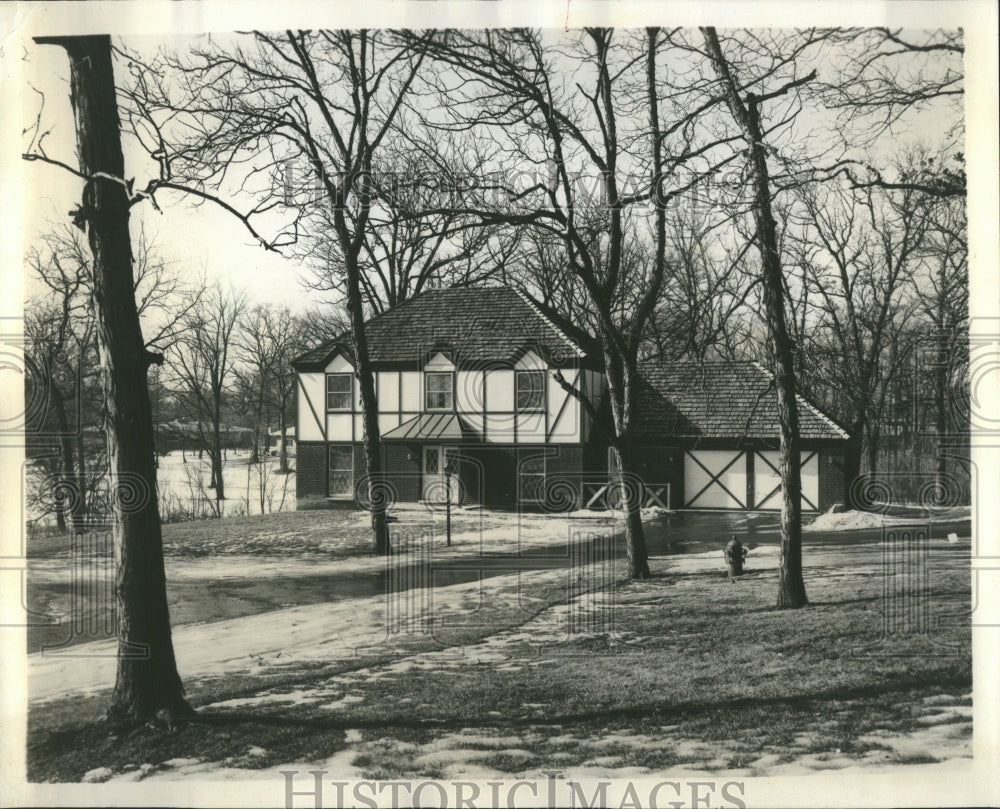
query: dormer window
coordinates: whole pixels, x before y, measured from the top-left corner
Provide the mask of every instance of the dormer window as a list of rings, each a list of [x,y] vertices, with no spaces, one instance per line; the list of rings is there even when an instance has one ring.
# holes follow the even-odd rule
[[[543,371],[529,370],[518,370],[515,375],[515,397],[516,411],[521,412],[539,411],[544,409],[544,393],[545,375]]]
[[[454,410],[454,375],[450,372],[425,372],[425,410]]]
[[[352,410],[353,374],[349,373],[335,373],[326,375],[327,383],[326,394],[328,411]]]

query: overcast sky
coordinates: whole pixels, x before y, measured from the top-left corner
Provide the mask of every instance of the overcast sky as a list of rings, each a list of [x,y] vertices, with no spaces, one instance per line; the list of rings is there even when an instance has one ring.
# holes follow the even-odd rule
[[[160,192],[161,214],[146,201],[131,209],[136,225],[141,221],[153,237],[158,254],[189,277],[204,272],[215,281],[245,289],[253,301],[273,301],[299,310],[317,301],[301,286],[301,266],[294,260],[268,252],[256,245],[241,223],[221,209],[208,203],[196,207],[180,193]],[[44,96],[41,131],[47,132],[44,143],[48,155],[75,165],[73,121],[68,92],[68,63],[64,51],[59,47],[30,45],[26,50],[24,65],[26,78],[37,92],[29,91],[23,97],[23,119],[30,124],[40,110]],[[66,213],[78,204],[80,181],[59,168],[38,162],[30,164],[25,172],[32,215],[24,217],[24,245],[31,245],[52,221],[65,221]],[[897,148],[906,138],[934,143],[952,122],[944,117],[929,115],[905,135],[890,142]],[[153,166],[133,141],[126,140],[126,175],[137,177],[137,188],[143,185]],[[129,47],[151,48],[153,39],[133,37],[127,40]],[[172,36],[169,44],[184,45],[185,37]]]
[[[157,251],[165,260],[182,268],[183,275],[200,274],[203,268],[210,278],[245,289],[254,301],[274,301],[300,310],[310,302],[298,282],[298,263],[258,247],[241,222],[217,206],[206,204],[196,207],[186,196],[173,192],[160,192],[157,196],[162,212],[158,212],[146,201],[132,208],[133,234],[137,233],[140,221],[154,238]],[[31,85],[44,95],[43,130],[49,132],[43,143],[47,155],[75,166],[75,133],[68,88],[69,66],[64,49],[53,46],[33,46],[27,57]],[[31,178],[32,216],[25,216],[25,245],[29,244],[47,229],[47,223],[65,221],[67,212],[77,206],[80,196],[80,181],[60,168],[37,162],[30,165],[27,175]],[[137,176],[137,187],[144,184],[153,166],[133,141],[126,139],[125,165],[127,176]],[[30,91],[24,98],[24,120],[32,122],[40,109],[43,96]]]

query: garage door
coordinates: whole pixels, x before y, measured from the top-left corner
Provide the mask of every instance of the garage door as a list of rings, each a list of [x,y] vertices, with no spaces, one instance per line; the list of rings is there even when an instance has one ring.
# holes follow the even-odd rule
[[[685,507],[698,508],[746,508],[747,476],[746,452],[733,450],[694,450],[685,453],[684,481]]]
[[[754,509],[780,509],[782,501],[779,468],[779,451],[760,451],[755,453],[754,462],[754,492],[755,500]],[[803,510],[818,510],[819,470],[818,454],[814,452],[802,452],[800,456],[802,495],[801,506]]]

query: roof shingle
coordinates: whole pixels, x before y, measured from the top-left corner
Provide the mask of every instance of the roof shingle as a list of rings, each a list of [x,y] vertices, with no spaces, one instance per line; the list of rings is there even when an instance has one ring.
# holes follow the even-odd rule
[[[586,356],[578,343],[561,331],[521,294],[509,287],[469,288],[428,290],[365,323],[371,362],[419,362],[436,350],[449,349],[455,354],[456,363],[474,363],[515,358],[526,348],[540,349],[554,365],[571,358]],[[299,368],[322,364],[338,346],[351,353],[351,339],[346,337],[326,343],[297,357],[294,364]]]
[[[780,430],[776,397],[769,373],[754,362],[647,362],[640,364],[641,379],[633,418],[637,437],[641,439],[661,439],[665,437],[775,439]],[[798,395],[800,436],[806,439],[846,439],[848,434],[814,406]]]

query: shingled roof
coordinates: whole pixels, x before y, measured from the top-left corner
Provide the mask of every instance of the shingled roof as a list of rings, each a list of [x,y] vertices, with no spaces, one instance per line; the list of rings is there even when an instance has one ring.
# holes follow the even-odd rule
[[[780,435],[776,395],[771,383],[772,376],[755,362],[678,362],[657,361],[641,363],[637,405],[633,417],[639,439],[653,440],[673,437],[775,439]],[[798,395],[800,436],[805,439],[846,439],[849,435],[831,419]]]
[[[511,287],[494,287],[429,290],[366,322],[365,326],[371,360],[375,363],[420,362],[439,349],[451,350],[455,363],[516,360],[526,348],[541,351],[550,363],[558,365],[570,359],[587,355],[580,345],[546,317],[526,298]],[[300,370],[317,369],[324,366],[338,348],[351,355],[353,342],[346,336],[326,343],[297,357],[293,365]]]

